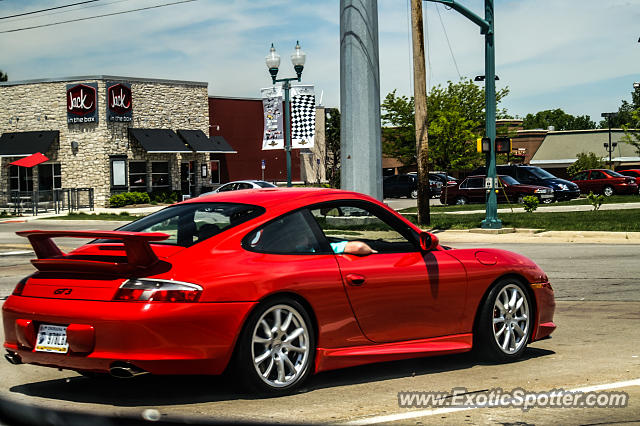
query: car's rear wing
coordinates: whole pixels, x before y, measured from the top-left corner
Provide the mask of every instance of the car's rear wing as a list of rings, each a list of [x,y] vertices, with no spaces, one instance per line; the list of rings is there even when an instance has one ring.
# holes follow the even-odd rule
[[[55,231],[30,230],[16,232],[17,235],[28,238],[38,258],[31,261],[36,268],[41,271],[78,272],[89,272],[115,274],[128,274],[150,268],[160,260],[150,246],[150,242],[166,240],[170,235],[163,233],[155,233],[149,232],[145,233],[121,231],[75,231],[71,230]],[[61,237],[100,239],[115,239],[123,242],[126,255],[126,262],[98,260],[92,260],[85,258],[80,258],[64,254],[52,239]]]

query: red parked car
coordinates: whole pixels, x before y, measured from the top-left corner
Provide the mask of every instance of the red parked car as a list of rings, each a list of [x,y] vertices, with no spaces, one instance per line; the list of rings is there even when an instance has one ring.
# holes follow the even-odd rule
[[[618,173],[622,175],[632,177],[636,180],[636,184],[638,184],[639,188],[639,193],[640,191],[640,169],[630,169],[626,170],[619,170]]]
[[[579,186],[581,193],[586,194],[591,192],[608,196],[615,194],[634,194],[638,193],[638,185],[633,177],[626,176],[614,171],[606,169],[592,169],[579,172],[571,180]]]
[[[380,202],[362,194],[329,189],[269,188],[226,192],[191,199],[169,207],[112,231],[20,231],[34,245],[36,272],[20,281],[2,307],[7,361],[74,370],[87,376],[110,373],[118,378],[144,374],[219,374],[228,369],[250,389],[281,394],[299,386],[312,373],[362,364],[477,350],[482,356],[495,361],[511,361],[520,358],[528,343],[547,337],[553,332],[554,294],[546,274],[529,258],[499,249],[444,249],[434,234],[425,232]],[[62,253],[52,238],[81,237],[94,240],[68,254]],[[348,254],[348,243],[371,246],[369,254]]]
[[[497,195],[498,202],[502,203],[506,202],[522,204],[524,197],[532,195],[537,197],[542,203],[551,203],[554,199],[554,192],[551,188],[533,185],[527,185],[521,184],[511,176],[505,175],[499,175],[500,188]],[[443,191],[441,195],[441,202],[444,204],[452,204],[485,203],[487,194],[485,183],[486,176],[482,175],[468,177],[457,186],[449,187],[446,193]]]

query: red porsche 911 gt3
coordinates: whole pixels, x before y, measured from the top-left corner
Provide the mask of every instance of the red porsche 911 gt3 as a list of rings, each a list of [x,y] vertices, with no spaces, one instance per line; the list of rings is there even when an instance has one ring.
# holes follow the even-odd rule
[[[86,375],[110,373],[121,378],[143,374],[236,374],[250,390],[284,393],[300,385],[311,373],[369,363],[477,350],[480,355],[493,361],[510,361],[520,357],[529,342],[547,337],[553,332],[554,296],[546,275],[534,262],[518,254],[496,249],[448,249],[439,245],[436,235],[423,231],[380,202],[362,194],[328,189],[281,189],[271,188],[221,193],[192,199],[169,207],[113,231],[24,231],[18,233],[30,240],[37,257],[32,262],[38,271],[19,282],[2,307],[7,360],[13,363],[27,363],[73,370]],[[90,238],[90,243],[64,254],[53,240],[62,237]],[[352,241],[369,250],[352,255],[347,248]]]

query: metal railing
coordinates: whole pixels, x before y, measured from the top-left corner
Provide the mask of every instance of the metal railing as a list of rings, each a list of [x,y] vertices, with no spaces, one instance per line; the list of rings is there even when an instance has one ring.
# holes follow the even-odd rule
[[[63,188],[61,189],[49,190],[43,191],[39,190],[29,191],[6,191],[0,192],[0,208],[14,215],[30,214],[35,215],[51,211],[57,213],[67,210],[68,212],[84,209],[94,210],[94,188]]]

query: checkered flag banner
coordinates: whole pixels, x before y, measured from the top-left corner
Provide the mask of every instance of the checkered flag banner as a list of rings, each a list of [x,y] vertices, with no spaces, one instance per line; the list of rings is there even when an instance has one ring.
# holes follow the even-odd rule
[[[261,95],[263,104],[264,120],[264,125],[262,150],[284,149],[283,113],[283,97],[281,87],[273,87],[261,89]]]
[[[299,85],[291,87],[291,92],[292,97],[291,106],[291,126],[292,148],[313,148],[315,131],[315,97],[313,85]]]

